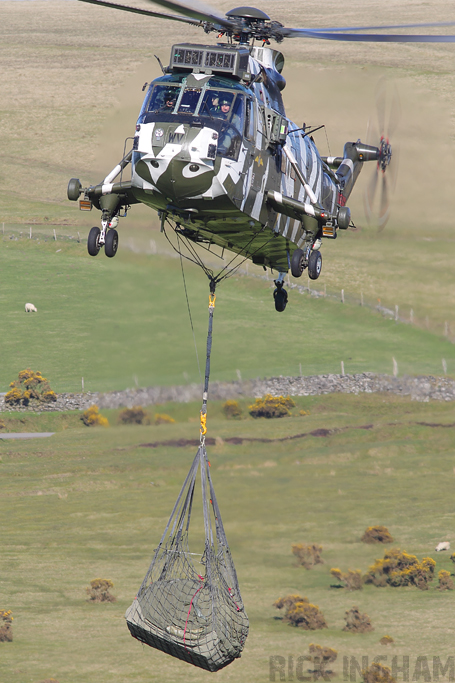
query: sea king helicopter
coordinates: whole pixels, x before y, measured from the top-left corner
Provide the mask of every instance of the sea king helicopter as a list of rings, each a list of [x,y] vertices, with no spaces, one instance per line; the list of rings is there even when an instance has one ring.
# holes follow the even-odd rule
[[[455,22],[340,28],[288,28],[255,7],[237,7],[224,14],[206,5],[163,0],[152,2],[180,14],[170,14],[98,0],[81,0],[97,5],[202,27],[206,34],[217,33],[217,44],[173,44],[168,67],[161,66],[163,75],[143,87],[147,89],[137,122],[131,149],[101,183],[84,188],[78,179],[70,179],[67,195],[85,211],[93,207],[101,211],[101,227],[91,228],[87,243],[89,255],[96,256],[103,246],[106,256],[113,257],[118,249],[118,223],[133,204],[142,203],[157,211],[164,231],[169,225],[178,237],[178,243],[197,244],[210,249],[213,244],[276,272],[274,299],[276,311],[284,311],[288,298],[283,279],[289,270],[298,279],[307,268],[309,279],[316,280],[321,273],[323,240],[337,238],[337,232],[353,226],[347,202],[364,163],[375,163],[375,172],[365,194],[371,208],[378,184],[382,186],[378,221],[384,223],[388,213],[388,193],[386,173],[393,157],[391,142],[383,132],[374,145],[358,141],[345,143],[343,156],[321,157],[311,134],[316,130],[294,124],[286,115],[282,95],[286,82],[282,74],[285,59],[280,51],[270,47],[271,39],[279,43],[290,37],[344,41],[383,42],[455,42],[455,35],[383,34],[383,30],[449,25]],[[122,178],[128,165],[131,171],[131,180]]]

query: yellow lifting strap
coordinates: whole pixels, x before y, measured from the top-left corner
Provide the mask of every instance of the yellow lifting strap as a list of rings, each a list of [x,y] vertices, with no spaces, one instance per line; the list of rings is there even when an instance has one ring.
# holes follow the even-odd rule
[[[200,432],[203,437],[207,432],[207,428],[206,424],[207,420],[207,414],[201,411],[200,414]]]
[[[212,308],[212,309],[215,308],[216,295],[210,293],[209,296],[209,309]]]

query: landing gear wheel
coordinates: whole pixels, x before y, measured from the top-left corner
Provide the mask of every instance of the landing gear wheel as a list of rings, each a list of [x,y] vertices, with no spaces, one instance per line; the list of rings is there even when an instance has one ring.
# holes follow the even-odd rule
[[[314,280],[318,279],[322,269],[322,257],[321,253],[317,250],[312,250],[308,262],[308,274],[310,279]]]
[[[303,250],[299,249],[296,249],[293,254],[291,260],[291,272],[293,277],[300,277],[302,273],[306,266],[305,261],[305,256]]]
[[[117,252],[119,240],[118,237],[118,232],[114,229],[110,229],[107,233],[105,243],[105,252],[106,256],[110,258],[114,257]]]
[[[100,250],[100,245],[99,241],[101,232],[98,227],[92,227],[89,233],[87,244],[88,253],[92,256],[96,256]]]
[[[82,186],[78,178],[72,178],[69,182],[67,190],[67,196],[69,200],[73,201],[77,201],[80,195],[82,190]]]
[[[287,292],[283,287],[283,283],[279,281],[275,281],[276,288],[273,293],[274,300],[275,304],[275,308],[278,312],[282,312],[285,310],[288,300],[288,296]]]

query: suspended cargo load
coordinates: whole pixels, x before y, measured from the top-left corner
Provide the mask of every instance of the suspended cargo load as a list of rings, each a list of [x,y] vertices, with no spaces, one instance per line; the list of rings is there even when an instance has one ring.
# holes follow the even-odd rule
[[[135,599],[125,615],[131,635],[143,643],[196,666],[211,671],[218,671],[240,656],[247,638],[249,624],[240,593],[235,569],[227,541],[210,474],[205,446],[202,442],[181,490],[153,560]],[[189,551],[189,531],[197,474],[200,469],[205,541],[202,557]],[[198,558],[196,567],[194,558]]]

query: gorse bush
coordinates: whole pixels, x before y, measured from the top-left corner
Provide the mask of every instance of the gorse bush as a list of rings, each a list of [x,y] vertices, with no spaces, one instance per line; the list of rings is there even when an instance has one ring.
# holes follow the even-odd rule
[[[379,642],[383,645],[391,645],[394,643],[394,639],[390,636],[388,635],[386,635],[382,637]]]
[[[377,662],[375,662],[362,671],[362,677],[364,683],[396,683],[396,679],[392,675],[390,668],[382,665]]]
[[[90,582],[90,587],[85,588],[90,601],[99,602],[115,602],[116,598],[110,593],[110,589],[114,585],[112,581],[106,579],[102,579],[98,578]]]
[[[154,417],[154,423],[155,425],[166,424],[171,424],[175,423],[175,419],[174,419],[170,416],[166,414],[160,414],[156,413]]]
[[[329,680],[327,676],[333,673],[331,670],[327,669],[327,665],[333,663],[337,658],[338,652],[331,648],[314,644],[309,644],[309,655],[308,659],[313,665],[313,669],[308,672],[313,674],[313,680],[317,680],[321,679],[325,680]]]
[[[249,412],[252,417],[257,418],[261,417],[270,418],[278,418],[288,416],[290,416],[290,409],[296,406],[292,398],[280,396],[275,398],[268,393],[265,397],[256,399],[254,404],[249,407]]]
[[[86,426],[99,426],[108,427],[109,423],[106,417],[102,416],[99,412],[99,409],[97,405],[92,405],[86,410],[82,413],[81,419]]]
[[[427,590],[429,582],[433,581],[436,562],[430,557],[423,558],[421,562],[416,557],[398,549],[392,549],[386,552],[383,559],[377,559],[374,564],[370,567],[364,578],[365,583],[370,583],[376,586],[381,587],[388,585],[396,587],[413,585],[422,590]]]
[[[330,574],[336,579],[342,583],[347,590],[351,591],[355,590],[359,590],[363,588],[363,583],[362,574],[360,570],[353,570],[349,569],[346,573],[341,572],[341,570],[337,568],[332,568]]]
[[[346,611],[345,616],[346,626],[341,630],[356,633],[363,633],[368,632],[374,630],[369,617],[366,613],[362,614],[357,606],[353,606],[350,610]]]
[[[144,409],[140,406],[134,406],[131,408],[126,408],[120,411],[118,418],[118,423],[123,424],[146,424],[150,422],[150,418]]]
[[[0,610],[0,642],[13,642],[12,623],[13,619],[11,610]]]
[[[377,526],[371,526],[366,529],[361,539],[362,542],[369,543],[390,543],[394,540],[387,528],[387,527],[379,525]]]
[[[34,372],[29,368],[20,372],[17,380],[10,383],[10,390],[5,394],[4,402],[10,405],[20,405],[27,406],[31,404],[56,402],[57,398],[55,392],[51,389],[48,381],[39,371]]]
[[[297,559],[299,564],[307,569],[311,569],[315,564],[323,564],[323,561],[321,557],[322,546],[315,544],[292,544],[291,548],[292,552]]]
[[[317,605],[310,604],[308,598],[297,595],[289,595],[276,601],[273,605],[279,609],[285,608],[285,612],[283,620],[287,622],[293,626],[302,628],[306,630],[315,630],[327,628],[325,620]]]
[[[449,571],[443,570],[438,571],[438,579],[439,583],[438,584],[437,589],[441,591],[448,590],[454,590],[454,584]]]
[[[222,407],[224,414],[227,419],[237,419],[241,418],[242,414],[242,409],[239,405],[238,401],[234,400],[227,400]]]

